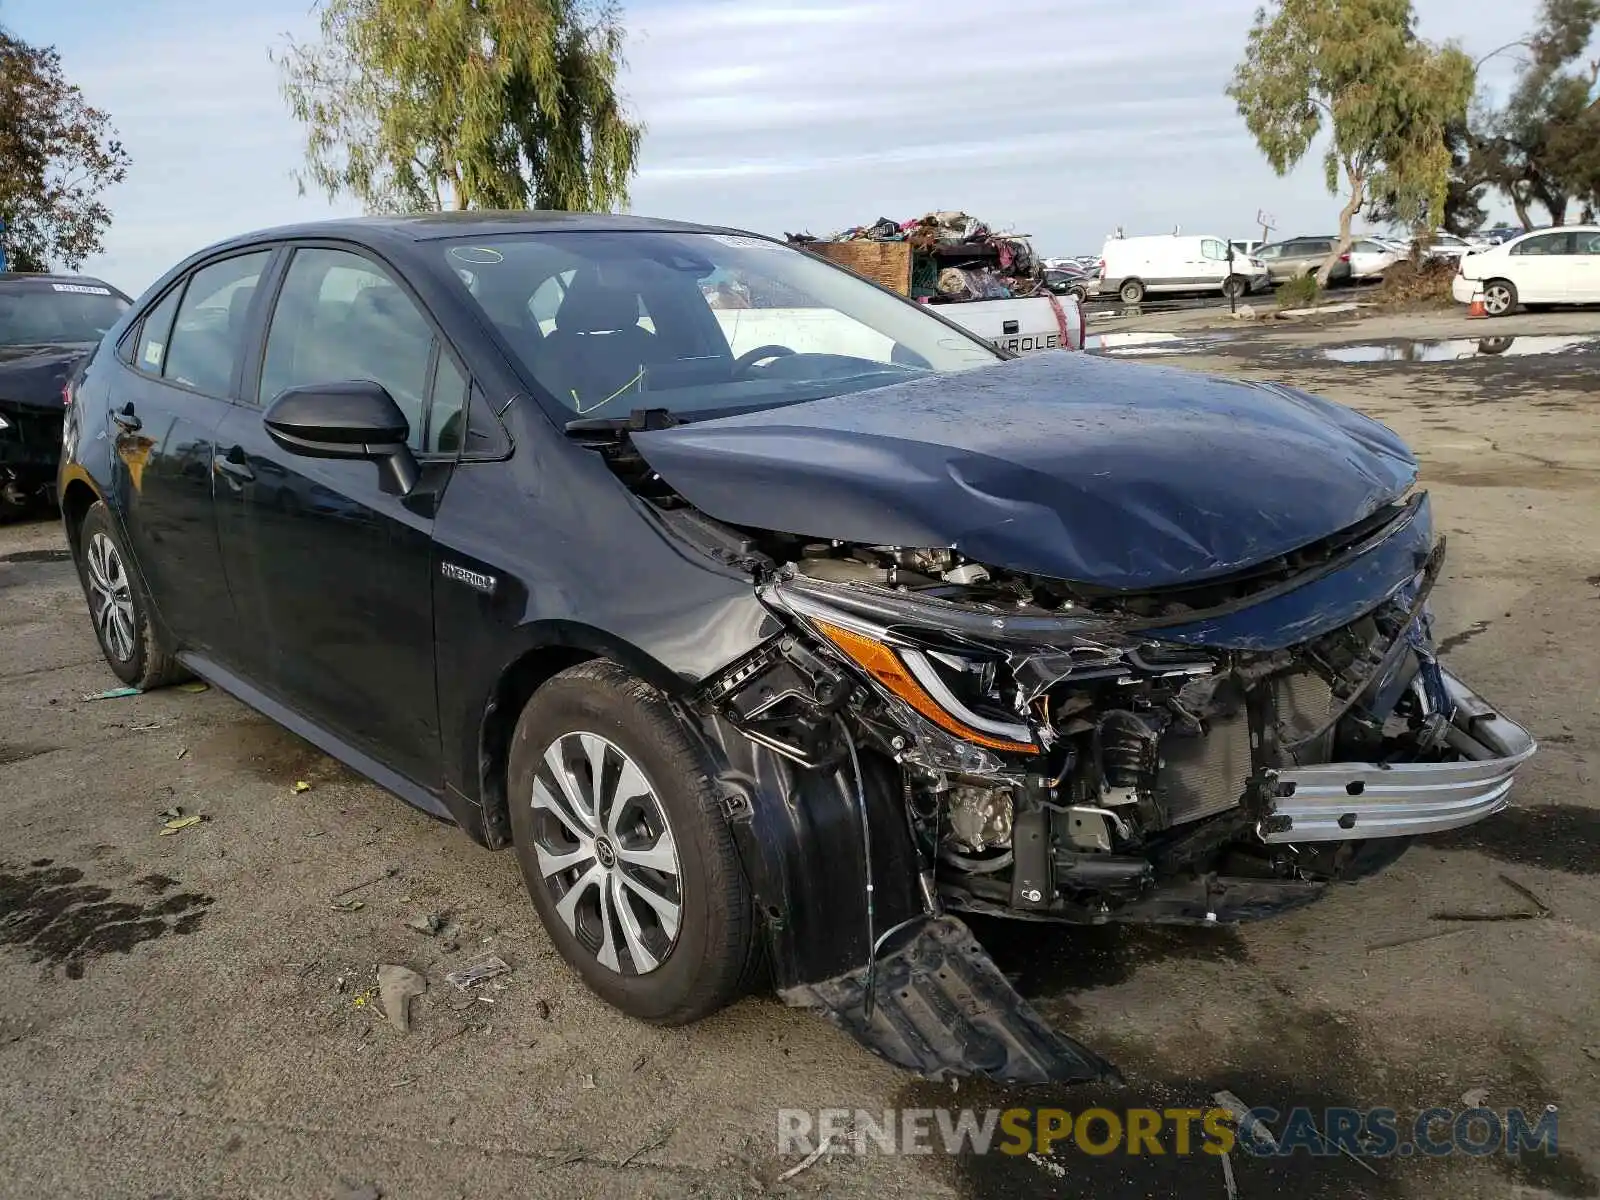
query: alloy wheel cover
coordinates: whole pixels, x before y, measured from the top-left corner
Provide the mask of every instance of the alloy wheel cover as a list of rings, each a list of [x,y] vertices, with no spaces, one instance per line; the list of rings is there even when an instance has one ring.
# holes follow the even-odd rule
[[[682,916],[681,870],[674,835],[655,789],[641,768],[611,741],[593,732],[574,731],[562,735],[544,749],[532,786],[531,804],[535,814],[533,848],[541,881],[554,902],[556,914],[578,943],[605,968],[623,976],[645,975],[661,966],[676,944]]]

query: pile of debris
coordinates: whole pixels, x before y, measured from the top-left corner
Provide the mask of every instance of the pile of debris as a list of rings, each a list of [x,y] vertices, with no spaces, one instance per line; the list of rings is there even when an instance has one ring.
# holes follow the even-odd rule
[[[908,287],[900,288],[913,298],[934,303],[1027,297],[1043,289],[1043,265],[1024,235],[994,233],[987,224],[961,211],[939,211],[901,222],[884,217],[871,224],[853,227],[823,239],[807,234],[785,234],[788,241],[860,271],[859,256],[850,249],[864,244],[903,244],[910,262]]]

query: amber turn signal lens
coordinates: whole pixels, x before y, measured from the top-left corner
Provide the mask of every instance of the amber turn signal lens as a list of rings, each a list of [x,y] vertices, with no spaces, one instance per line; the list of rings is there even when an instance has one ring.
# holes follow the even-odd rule
[[[1037,754],[1036,745],[999,738],[974,729],[959,721],[933,700],[906,668],[891,648],[869,637],[817,620],[815,627],[842,652],[893,694],[908,704],[919,714],[958,738],[992,749],[1016,753]]]

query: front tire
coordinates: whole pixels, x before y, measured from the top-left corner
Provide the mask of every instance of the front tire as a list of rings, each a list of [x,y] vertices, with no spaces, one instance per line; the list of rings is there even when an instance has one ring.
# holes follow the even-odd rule
[[[1244,296],[1248,289],[1248,281],[1245,277],[1238,275],[1231,275],[1225,280],[1222,290],[1224,298],[1235,300]]]
[[[596,659],[560,673],[540,688],[526,705],[512,738],[507,783],[514,845],[525,885],[554,946],[597,995],[628,1015],[656,1024],[675,1025],[697,1021],[738,998],[753,977],[759,943],[753,907],[727,822],[702,755],[661,693],[612,663]]]
[[[104,502],[95,502],[87,512],[78,531],[78,566],[97,640],[112,671],[123,683],[145,691],[177,682],[188,677],[169,642],[154,621],[151,602],[132,566],[132,559]]]
[[[1508,315],[1514,311],[1517,306],[1518,300],[1516,286],[1509,281],[1501,279],[1487,281],[1483,289],[1483,299],[1485,311],[1489,317],[1499,317]]]

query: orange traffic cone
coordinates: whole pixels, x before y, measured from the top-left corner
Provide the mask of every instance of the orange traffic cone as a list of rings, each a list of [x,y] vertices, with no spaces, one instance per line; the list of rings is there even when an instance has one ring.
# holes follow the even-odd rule
[[[1486,309],[1481,291],[1476,291],[1470,302],[1467,314],[1468,318],[1487,318],[1488,314]]]

